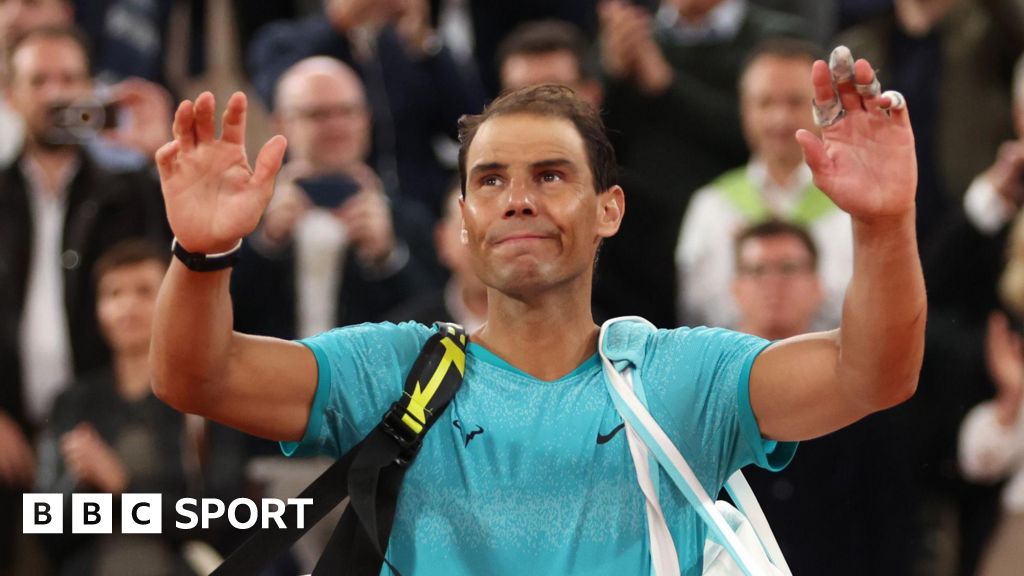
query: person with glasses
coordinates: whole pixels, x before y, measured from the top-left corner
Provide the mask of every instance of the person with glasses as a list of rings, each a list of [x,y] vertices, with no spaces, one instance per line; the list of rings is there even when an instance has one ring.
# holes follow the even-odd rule
[[[770,220],[744,229],[737,238],[735,245],[735,276],[732,282],[732,295],[740,314],[735,329],[770,340],[779,340],[810,331],[815,316],[823,302],[824,292],[818,269],[818,252],[813,240],[803,227],[779,220]]]
[[[739,311],[728,290],[734,274],[732,256],[736,234],[746,226],[772,218],[796,223],[806,228],[820,250],[820,271],[825,300],[812,324],[813,329],[831,329],[839,324],[844,293],[852,272],[853,255],[849,216],[838,208],[814,184],[798,143],[792,135],[799,129],[815,130],[809,104],[812,98],[811,65],[819,51],[816,46],[805,41],[776,39],[760,45],[750,56],[740,78],[740,111],[746,140],[753,154],[747,164],[723,174],[695,193],[683,220],[676,251],[678,321],[680,325],[729,327],[737,324]]]

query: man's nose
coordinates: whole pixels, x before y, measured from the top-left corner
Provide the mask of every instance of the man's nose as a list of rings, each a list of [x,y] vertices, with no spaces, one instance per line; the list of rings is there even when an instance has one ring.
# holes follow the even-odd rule
[[[508,187],[506,193],[506,206],[505,217],[511,217],[519,215],[526,216],[531,216],[536,215],[537,211],[533,187],[528,183],[514,180]]]

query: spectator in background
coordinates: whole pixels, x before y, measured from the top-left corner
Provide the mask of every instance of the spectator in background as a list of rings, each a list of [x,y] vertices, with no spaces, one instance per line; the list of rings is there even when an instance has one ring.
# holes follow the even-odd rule
[[[731,285],[731,293],[739,313],[734,329],[770,340],[779,340],[810,331],[817,312],[824,301],[824,289],[819,273],[819,255],[816,245],[806,230],[798,225],[778,220],[768,220],[740,230],[734,243],[733,267],[735,272]]]
[[[846,286],[852,273],[853,246],[849,216],[841,211],[814,185],[795,134],[798,129],[816,131],[810,107],[813,96],[811,85],[811,65],[819,55],[815,45],[801,40],[777,39],[768,41],[753,50],[740,75],[740,113],[745,139],[752,153],[750,163],[719,176],[694,194],[683,222],[676,250],[676,262],[680,324],[730,327],[737,323],[737,309],[727,290],[734,275],[730,257],[734,250],[734,237],[742,227],[770,218],[793,221],[807,228],[821,250],[820,267],[825,297],[813,329],[830,329],[838,325]]]
[[[904,454],[890,448],[895,441],[880,442],[875,439],[895,436],[895,432],[880,432],[885,424],[871,417],[827,435],[802,443],[793,461],[785,470],[773,474],[749,465],[744,472],[760,502],[794,574],[827,574],[831,576],[896,575],[910,574],[917,534],[913,509],[905,504],[911,487]],[[798,225],[778,220],[769,220],[741,229],[734,243],[732,293],[739,313],[734,329],[768,339],[779,340],[811,331],[825,296],[817,249],[809,232]]]
[[[99,138],[89,138],[85,143],[95,161],[101,165],[115,170],[136,169],[149,165],[156,150],[166,137],[167,132],[164,126],[170,116],[171,99],[166,91],[156,84],[137,78],[130,78],[118,84],[106,85],[94,81],[99,97],[117,103],[119,129],[104,131]],[[0,3],[0,48],[5,68],[9,60],[9,52],[16,41],[27,32],[38,28],[67,27],[73,25],[75,12],[69,0],[5,0]],[[10,164],[20,152],[25,136],[25,128],[21,116],[12,109],[6,94],[0,99],[0,167]]]
[[[749,51],[766,39],[782,36],[809,37],[805,23],[794,17],[765,10],[742,0],[663,0],[656,18],[640,7],[621,0],[611,0],[600,6],[601,36],[601,60],[606,78],[607,123],[623,170],[623,187],[630,191],[630,213],[618,235],[603,246],[595,288],[595,303],[611,315],[640,314],[661,327],[676,325],[673,255],[684,211],[693,192],[713,178],[748,160],[738,115],[737,87],[740,68]]]
[[[596,108],[600,109],[603,97],[601,85],[588,62],[589,47],[585,38],[578,28],[569,22],[554,20],[526,22],[512,31],[502,42],[498,49],[498,64],[502,92],[510,91],[529,86],[550,83],[564,85],[574,90],[576,95]]]
[[[380,178],[366,164],[372,125],[367,100],[358,76],[344,62],[318,55],[295,64],[281,78],[276,90],[274,114],[281,133],[289,139],[290,157],[277,184],[275,196],[256,232],[246,242],[231,280],[237,327],[252,333],[287,338],[306,337],[346,324],[378,320],[388,311],[413,296],[438,286],[436,260],[430,241],[430,219],[419,205],[400,196],[389,197]],[[348,191],[331,188],[339,186],[348,187]]]
[[[837,40],[879,67],[879,81],[902,93],[914,105],[913,124],[917,151],[919,178],[917,202],[918,233],[922,249],[927,249],[931,236],[959,204],[972,179],[991,162],[1001,142],[1012,136],[1010,115],[1011,81],[1014,62],[1024,49],[1024,3],[1019,0],[895,0],[892,11],[841,33]]]
[[[447,201],[445,213],[435,226],[434,240],[439,260],[451,274],[443,290],[425,293],[398,307],[387,315],[389,320],[396,323],[412,320],[429,326],[438,321],[454,322],[461,325],[469,333],[474,332],[485,322],[487,306],[487,288],[470,267],[465,246],[462,237],[462,218],[460,206],[461,184],[457,182],[451,188]]]
[[[913,420],[907,427],[917,438],[914,453],[918,461],[915,467],[921,472],[919,492],[926,497],[927,523],[936,534],[929,539],[956,542],[934,553],[944,562],[959,563],[961,574],[972,574],[999,513],[999,491],[993,486],[968,481],[957,465],[957,436],[968,409],[992,397],[996,391],[992,377],[986,367],[986,335],[991,312],[1004,306],[996,290],[1004,265],[1011,222],[1019,212],[1024,196],[1024,60],[1017,64],[1013,84],[1013,102],[1008,111],[985,109],[985,114],[1012,119],[1009,128],[1017,134],[1016,139],[1007,140],[985,161],[987,165],[972,181],[962,201],[962,209],[942,225],[922,250],[925,276],[929,290],[930,316],[926,335],[927,343],[919,394],[905,409]],[[956,522],[942,522],[945,517]]]
[[[2,57],[3,78],[8,76],[7,66],[9,59],[9,51],[15,40],[29,30],[33,28],[69,25],[73,20],[72,8],[66,0],[3,0],[0,4],[0,53]],[[0,165],[5,166],[13,160],[20,150],[24,137],[24,127],[20,117],[10,106],[5,97],[0,102]]]
[[[996,388],[995,397],[974,407],[966,417],[960,430],[959,459],[962,470],[969,479],[980,482],[993,483],[1008,479],[1001,497],[1002,510],[999,526],[988,544],[978,572],[979,576],[999,576],[1017,574],[1024,560],[1024,421],[1021,417],[1021,408],[1024,401],[1024,351],[1020,330],[1020,319],[1024,316],[1024,219],[1018,217],[1007,246],[1008,261],[999,281],[999,296],[1012,321],[1002,312],[993,312],[988,318],[985,352],[988,373]]]
[[[553,19],[559,21],[569,23],[584,34],[588,41],[593,40],[597,31],[597,12],[598,0],[520,0],[513,2],[495,2],[487,0],[466,0],[473,37],[473,50],[480,77],[489,97],[493,97],[506,88],[501,79],[501,45],[515,29],[529,22]],[[640,0],[648,4],[657,0]]]
[[[1005,314],[998,312],[990,316],[986,344],[988,371],[997,389],[996,397],[973,408],[964,421],[960,432],[959,455],[961,467],[968,478],[977,482],[994,483],[1009,479],[1002,491],[1002,515],[997,529],[987,546],[977,574],[981,576],[1011,576],[1019,574],[1024,558],[1024,421],[1020,414],[1023,400],[1024,366],[1021,335],[1018,327],[1012,328]],[[1011,260],[1003,277],[1003,292],[1016,320],[1024,310],[1021,294],[1024,290],[1021,283],[1023,273],[1021,259],[1024,254],[1021,244],[1023,227],[1018,227],[1011,249]]]
[[[148,358],[154,303],[170,258],[165,245],[131,240],[119,243],[101,256],[94,269],[96,296],[95,308],[103,338],[112,351],[111,364],[82,378],[58,397],[41,443],[39,473],[35,491],[64,494],[68,511],[72,493],[95,492],[114,494],[115,502],[122,493],[157,493],[163,495],[163,519],[174,518],[174,503],[185,495],[186,483],[182,447],[184,418],[151,394]],[[175,549],[174,532],[165,519],[164,535],[122,535],[116,518],[111,535],[62,535],[47,540],[55,575],[105,575],[109,574],[158,575],[189,574]]]
[[[373,164],[389,193],[418,201],[428,207],[434,217],[440,214],[447,185],[454,172],[451,165],[438,158],[438,142],[451,142],[455,135],[457,119],[463,114],[480,110],[483,105],[482,90],[477,79],[459,68],[430,25],[427,0],[325,0],[325,13],[296,21],[272,23],[257,35],[250,48],[247,60],[253,83],[270,109],[281,109],[273,96],[279,80],[285,71],[298,61],[314,55],[332,56],[352,66],[363,80],[373,118]]]
[[[40,29],[29,32],[10,49],[7,95],[12,108],[23,118],[27,130],[23,150],[15,163],[0,172],[0,492],[0,570],[15,557],[6,546],[19,525],[20,496],[7,490],[25,490],[35,471],[28,446],[32,428],[41,425],[49,413],[54,398],[71,381],[107,364],[109,354],[98,332],[90,274],[99,255],[119,240],[140,235],[170,240],[158,186],[151,172],[114,173],[97,165],[82,147],[63,139],[54,141],[48,110],[53,103],[91,93],[89,58],[80,34],[70,29]],[[167,138],[167,127],[149,124],[142,140]]]

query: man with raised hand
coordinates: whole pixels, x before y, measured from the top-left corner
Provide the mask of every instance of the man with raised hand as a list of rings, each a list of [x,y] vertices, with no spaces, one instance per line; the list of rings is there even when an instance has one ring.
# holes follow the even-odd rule
[[[625,210],[624,192],[614,181],[615,158],[596,112],[563,88],[541,85],[508,94],[460,124],[463,236],[474,271],[488,287],[487,323],[472,334],[466,357],[464,382],[405,474],[386,557],[395,567],[414,574],[640,574],[651,570],[644,502],[625,437],[613,431],[622,423],[604,384],[590,304],[593,262],[600,243],[617,232]],[[907,111],[898,95],[879,95],[868,61],[836,68],[837,94],[828,65],[816,61],[812,74],[823,138],[802,130],[797,134],[819,187],[852,216],[857,256],[841,329],[775,342],[720,329],[686,328],[620,334],[643,380],[651,413],[687,457],[707,490],[715,494],[730,473],[749,462],[776,469],[788,462],[798,440],[816,437],[907,399],[915,390],[922,353],[926,303],[914,232],[915,155]],[[418,324],[369,324],[332,331],[296,344],[233,333],[228,287],[230,252],[255,226],[269,198],[286,145],[281,137],[268,141],[251,169],[242,148],[246,102],[238,93],[228,102],[221,138],[216,139],[211,94],[181,104],[174,122],[175,139],[157,154],[170,222],[180,245],[159,297],[152,353],[155,391],[169,404],[284,443],[286,453],[317,451],[337,456],[362,439],[401,394],[403,380],[432,329]],[[706,528],[680,494],[664,492],[662,506],[685,574],[700,574]]]

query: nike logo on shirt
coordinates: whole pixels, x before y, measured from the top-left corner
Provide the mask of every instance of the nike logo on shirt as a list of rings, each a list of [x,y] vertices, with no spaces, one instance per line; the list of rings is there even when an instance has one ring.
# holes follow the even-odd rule
[[[624,423],[622,423],[617,426],[611,430],[608,434],[603,435],[598,430],[597,439],[597,444],[601,445],[606,443],[610,441],[616,434],[624,428]]]

